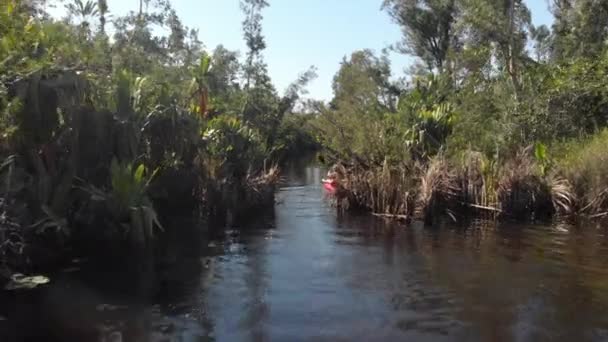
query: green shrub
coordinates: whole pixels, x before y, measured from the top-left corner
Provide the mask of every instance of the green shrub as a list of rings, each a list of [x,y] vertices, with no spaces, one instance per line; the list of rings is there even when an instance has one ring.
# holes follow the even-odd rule
[[[596,134],[584,140],[575,140],[561,144],[554,147],[555,153],[559,156],[556,160],[556,166],[572,184],[579,200],[580,210],[585,213],[593,214],[597,214],[608,210],[608,172],[608,152],[605,147],[608,146],[608,129],[604,129]]]
[[[242,121],[239,118],[227,115],[220,115],[206,123],[202,133],[202,137],[205,143],[205,158],[208,170],[213,178],[220,175],[227,176],[233,176],[239,179],[243,178],[249,169],[262,169],[268,152],[263,137],[258,131]]]

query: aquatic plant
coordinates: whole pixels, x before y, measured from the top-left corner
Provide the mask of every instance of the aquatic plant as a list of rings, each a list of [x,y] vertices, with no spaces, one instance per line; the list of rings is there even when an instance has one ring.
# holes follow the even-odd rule
[[[91,200],[104,202],[114,221],[120,225],[131,242],[139,246],[147,247],[153,238],[155,229],[163,230],[154,207],[147,194],[151,182],[159,169],[149,172],[143,163],[134,168],[132,163],[122,163],[113,158],[110,169],[111,177],[111,187],[107,192],[90,185],[81,187],[91,195]]]
[[[454,171],[451,170],[444,156],[439,155],[430,159],[426,165],[421,166],[419,187],[417,191],[416,206],[415,215],[424,219],[427,222],[431,222],[431,215],[444,214],[448,208],[450,203],[458,199],[460,193],[460,189],[458,185],[458,179]]]
[[[530,152],[531,148],[526,148],[517,153],[513,158],[508,159],[501,168],[497,184],[496,193],[500,209],[505,213],[514,217],[530,217],[530,215],[550,214],[553,209],[550,189],[545,178],[541,176],[537,170],[536,165]]]
[[[362,208],[376,214],[395,217],[416,217],[431,223],[433,217],[446,214],[455,219],[454,214],[463,209],[484,213],[496,217],[500,216],[521,219],[528,219],[548,217],[555,213],[562,215],[571,215],[575,213],[577,201],[569,181],[555,172],[544,176],[529,147],[520,151],[500,164],[485,157],[481,154],[469,151],[464,154],[460,160],[450,161],[441,154],[429,159],[424,163],[390,165],[386,160],[382,167],[371,168],[355,164],[341,164],[333,169],[342,170],[335,175],[344,193],[339,196],[348,204],[347,208]]]
[[[337,180],[340,188],[336,194],[340,207],[344,209],[367,209],[376,215],[385,216],[392,216],[402,218],[410,217],[413,211],[415,198],[412,185],[414,181],[410,176],[411,169],[405,165],[393,168],[385,161],[382,166],[367,170],[364,166],[355,164],[351,166],[341,165],[336,168]]]

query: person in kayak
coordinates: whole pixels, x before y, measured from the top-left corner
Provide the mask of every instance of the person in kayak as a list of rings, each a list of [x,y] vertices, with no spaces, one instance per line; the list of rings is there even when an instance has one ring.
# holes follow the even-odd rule
[[[322,180],[323,186],[326,191],[331,194],[335,194],[336,193],[338,188],[338,184],[336,180],[331,178],[329,179],[324,179]]]
[[[324,188],[328,193],[335,196],[340,188],[340,184],[338,180],[340,175],[337,171],[337,165],[331,168],[328,172],[326,178],[322,179],[322,183]]]

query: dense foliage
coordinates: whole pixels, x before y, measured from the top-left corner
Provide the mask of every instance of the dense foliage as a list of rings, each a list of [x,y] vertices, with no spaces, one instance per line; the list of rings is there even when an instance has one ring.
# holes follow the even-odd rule
[[[278,162],[321,144],[326,161],[335,163],[332,174],[340,181],[339,204],[370,210],[380,215],[407,218],[415,215],[429,219],[439,210],[455,218],[456,209],[466,208],[519,217],[578,213],[604,217],[608,211],[608,180],[603,174],[608,121],[606,76],[608,72],[608,7],[594,0],[556,0],[550,5],[555,18],[552,28],[532,25],[531,14],[523,0],[385,0],[379,4],[402,30],[403,39],[390,48],[417,58],[405,76],[393,73],[387,54],[377,55],[371,50],[356,51],[344,58],[333,82],[334,98],[328,103],[299,100],[308,82],[316,76],[314,67],[305,71],[280,95],[274,87],[262,54],[267,45],[262,31],[263,11],[270,4],[263,0],[241,0],[243,36],[247,47],[243,58],[222,46],[207,51],[195,30],[184,26],[169,0],[140,0],[130,13],[115,16],[105,0],[65,0],[66,17],[59,19],[46,14],[47,1],[4,0],[0,1],[0,268],[26,268],[51,260],[74,245],[147,249],[164,230],[163,214],[199,210],[203,217],[235,215],[235,208],[255,208],[272,198]]]
[[[121,245],[149,249],[155,235],[163,230],[160,214],[199,210],[205,217],[267,204],[278,178],[276,164],[285,158],[288,151],[296,152],[303,141],[313,148],[315,143],[297,126],[302,117],[294,112],[307,83],[316,76],[314,67],[304,73],[280,96],[273,86],[263,59],[262,11],[269,4],[256,0],[243,0],[243,34],[248,48],[244,61],[240,61],[238,53],[219,46],[212,51],[205,50],[196,30],[184,26],[169,0],[140,0],[137,8],[123,16],[112,14],[107,1],[65,0],[66,18],[58,19],[46,13],[47,1],[3,0],[0,5],[0,155],[3,161],[0,171],[0,267],[25,268],[55,260],[48,255],[61,256],[73,243],[115,249]],[[33,257],[39,248],[44,250],[39,260]]]
[[[608,55],[606,35],[608,31],[607,8],[601,2],[586,0],[552,1],[551,9],[555,16],[553,27],[535,27],[531,21],[531,13],[523,0],[385,0],[382,7],[403,30],[403,39],[394,46],[394,50],[416,57],[417,63],[403,79],[392,73],[386,56],[377,57],[371,51],[357,51],[344,60],[334,80],[334,99],[328,106],[321,106],[313,124],[329,158],[343,166],[342,182],[351,203],[384,214],[412,215],[421,211],[431,197],[441,198],[444,202],[459,203],[523,217],[537,209],[552,212],[583,212],[599,215],[608,210],[603,197],[608,185],[596,171],[603,160],[597,147],[604,134],[592,138],[608,126],[606,82]],[[573,167],[572,155],[582,155],[581,166]],[[393,188],[401,188],[401,195],[394,195]],[[568,158],[564,156],[565,145],[569,146]],[[576,143],[590,139],[591,143]]]

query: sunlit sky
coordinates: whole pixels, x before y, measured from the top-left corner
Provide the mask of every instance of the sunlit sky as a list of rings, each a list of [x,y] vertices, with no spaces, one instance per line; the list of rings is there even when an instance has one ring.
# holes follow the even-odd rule
[[[385,47],[400,40],[401,36],[400,28],[391,20],[387,13],[380,10],[382,0],[269,0],[270,6],[264,12],[263,30],[268,46],[264,54],[271,76],[278,90],[282,91],[302,72],[312,65],[318,68],[318,78],[309,85],[309,97],[327,100],[332,97],[331,83],[343,57],[358,49],[369,48],[379,53]],[[212,49],[219,44],[223,44],[227,49],[245,51],[241,28],[242,17],[238,0],[172,0],[173,5],[185,25],[200,30],[200,38],[208,49]],[[525,0],[532,12],[534,25],[546,24],[550,25],[553,19],[548,10],[547,0]],[[138,8],[139,0],[107,0],[111,14],[120,15]],[[399,54],[392,54],[391,58],[394,74],[401,75],[403,71],[413,61],[410,57]]]

